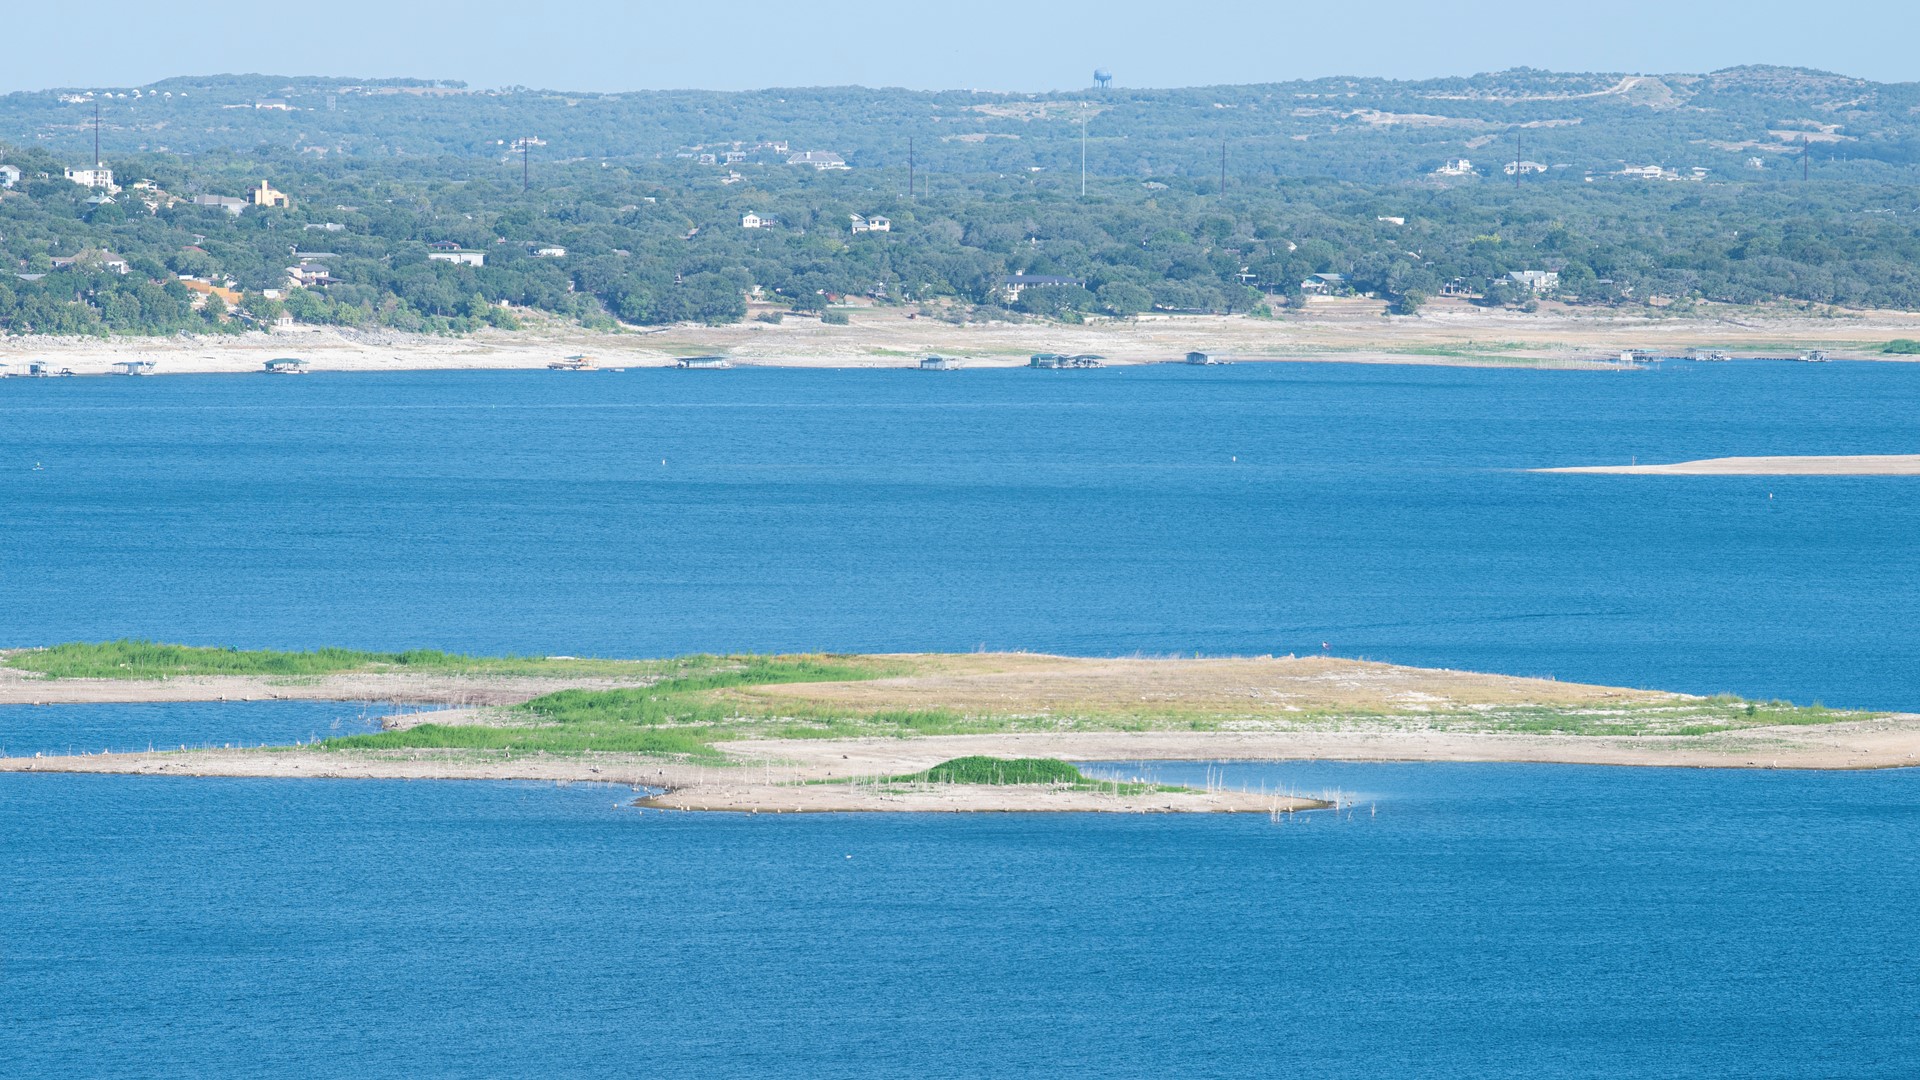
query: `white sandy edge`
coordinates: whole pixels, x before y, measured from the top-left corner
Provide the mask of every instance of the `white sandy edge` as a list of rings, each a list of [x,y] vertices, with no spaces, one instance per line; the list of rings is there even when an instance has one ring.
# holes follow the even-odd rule
[[[755,812],[904,811],[1271,812],[1313,808],[1318,802],[1261,792],[1152,793],[1126,797],[1037,787],[906,786],[865,783],[805,784],[807,780],[863,780],[911,773],[962,756],[1053,757],[1077,761],[1211,761],[1504,762],[1652,767],[1857,770],[1920,766],[1920,714],[1899,714],[1853,723],[1747,729],[1704,736],[1631,736],[1502,735],[1421,731],[1044,733],[837,740],[747,740],[719,745],[737,765],[702,766],[620,754],[492,756],[424,751],[215,750],[0,759],[0,771],[219,777],[515,780],[609,783],[662,790],[640,804],[658,808]]]
[[[593,355],[602,367],[664,366],[687,354],[724,354],[743,366],[908,368],[929,353],[958,357],[966,367],[1020,367],[1032,352],[1098,353],[1121,365],[1175,360],[1194,349],[1240,361],[1275,360],[1470,366],[1613,367],[1622,350],[1642,349],[1678,355],[1694,345],[1773,355],[1820,347],[1841,358],[1899,360],[1878,351],[1886,339],[1920,336],[1920,313],[1853,311],[1840,320],[1729,309],[1723,317],[1672,318],[1648,313],[1573,309],[1550,303],[1537,313],[1477,308],[1463,301],[1436,300],[1417,318],[1383,318],[1381,301],[1320,298],[1278,320],[1233,316],[1152,315],[1133,320],[1090,320],[1083,324],[990,322],[955,326],[931,318],[911,319],[902,308],[854,308],[848,325],[828,326],[812,318],[789,317],[780,326],[753,321],[721,326],[680,325],[615,333],[592,331],[537,315],[523,332],[488,330],[461,337],[311,327],[235,336],[89,339],[66,337],[0,338],[0,362],[18,374],[28,361],[43,361],[82,375],[107,374],[118,361],[152,360],[157,374],[261,372],[265,360],[291,356],[306,359],[314,372],[540,368],[572,353]],[[594,377],[556,371],[556,377]]]
[[[1665,464],[1562,467],[1530,470],[1545,473],[1770,476],[1822,475],[1831,476],[1920,476],[1920,454],[1899,455],[1792,456],[1723,457]]]

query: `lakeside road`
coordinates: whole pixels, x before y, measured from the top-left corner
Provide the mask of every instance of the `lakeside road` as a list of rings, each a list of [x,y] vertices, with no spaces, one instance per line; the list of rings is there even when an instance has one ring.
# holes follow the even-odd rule
[[[1035,352],[1096,353],[1117,365],[1173,361],[1196,349],[1233,361],[1313,361],[1469,366],[1588,368],[1615,367],[1622,351],[1639,350],[1677,356],[1696,346],[1758,356],[1783,356],[1820,348],[1841,359],[1888,359],[1880,350],[1892,338],[1920,338],[1920,313],[1853,311],[1836,318],[1812,318],[1796,312],[1737,310],[1688,317],[1546,305],[1538,313],[1483,309],[1459,300],[1435,300],[1417,317],[1382,317],[1382,302],[1360,299],[1317,299],[1274,320],[1238,315],[1150,315],[1128,320],[1092,319],[1077,325],[1037,321],[952,324],[897,308],[851,308],[847,325],[828,325],[813,317],[787,316],[778,325],[753,320],[721,326],[681,325],[616,333],[592,331],[545,318],[524,331],[486,331],[459,337],[317,327],[225,337],[79,339],[60,336],[0,339],[0,363],[16,375],[36,361],[84,375],[107,374],[119,361],[153,360],[154,374],[259,373],[267,360],[298,356],[315,372],[542,368],[567,355],[588,354],[603,368],[660,367],[686,355],[720,354],[743,366],[859,368],[910,368],[929,353],[959,358],[963,367],[1017,367]]]
[[[1898,455],[1790,456],[1725,457],[1664,464],[1559,467],[1529,470],[1544,473],[1642,475],[1782,476],[1920,476],[1920,454]]]

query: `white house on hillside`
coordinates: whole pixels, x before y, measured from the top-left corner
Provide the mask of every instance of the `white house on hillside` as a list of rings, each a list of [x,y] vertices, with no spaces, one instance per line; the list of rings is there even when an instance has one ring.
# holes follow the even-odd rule
[[[69,167],[64,170],[65,178],[78,185],[86,187],[105,190],[112,194],[121,190],[113,181],[113,173],[111,169],[100,167],[89,169],[74,169]]]
[[[774,223],[772,219],[763,217],[751,212],[742,215],[741,224],[742,229],[758,229],[771,227]]]
[[[791,155],[788,160],[788,164],[797,166],[802,165],[810,166],[818,170],[846,170],[850,168],[839,154],[827,151],[807,151]]]
[[[875,215],[869,218],[856,214],[851,216],[851,231],[855,234],[867,232],[891,232],[891,220],[883,216]]]

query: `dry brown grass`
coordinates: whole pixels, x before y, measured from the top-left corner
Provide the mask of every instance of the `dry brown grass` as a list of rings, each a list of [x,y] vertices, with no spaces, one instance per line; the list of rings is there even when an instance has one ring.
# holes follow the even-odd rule
[[[868,681],[755,686],[735,692],[764,703],[792,702],[855,711],[946,709],[972,714],[1083,713],[1105,715],[1140,713],[1205,713],[1282,718],[1303,713],[1397,713],[1511,706],[1579,707],[1677,701],[1676,695],[1526,678],[1410,667],[1329,657],[1186,659],[1091,659],[1030,654],[966,654],[902,657],[920,671],[914,675]]]

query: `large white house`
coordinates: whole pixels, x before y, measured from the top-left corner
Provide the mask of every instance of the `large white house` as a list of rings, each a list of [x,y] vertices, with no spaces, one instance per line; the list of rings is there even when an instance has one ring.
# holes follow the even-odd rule
[[[755,229],[770,228],[775,222],[771,219],[762,217],[752,212],[746,212],[741,219],[741,228],[746,229]]]
[[[851,232],[855,234],[867,232],[891,232],[891,220],[883,216],[875,215],[871,217],[864,217],[856,214],[851,216]]]
[[[110,193],[115,193],[121,190],[113,181],[113,173],[111,169],[98,167],[88,169],[65,168],[64,175],[67,180],[81,186],[96,189],[103,189]]]
[[[799,166],[810,166],[818,170],[846,170],[850,168],[839,154],[827,151],[808,151],[790,155],[787,164]]]
[[[21,171],[14,165],[0,165],[0,188],[13,188],[21,178]]]

